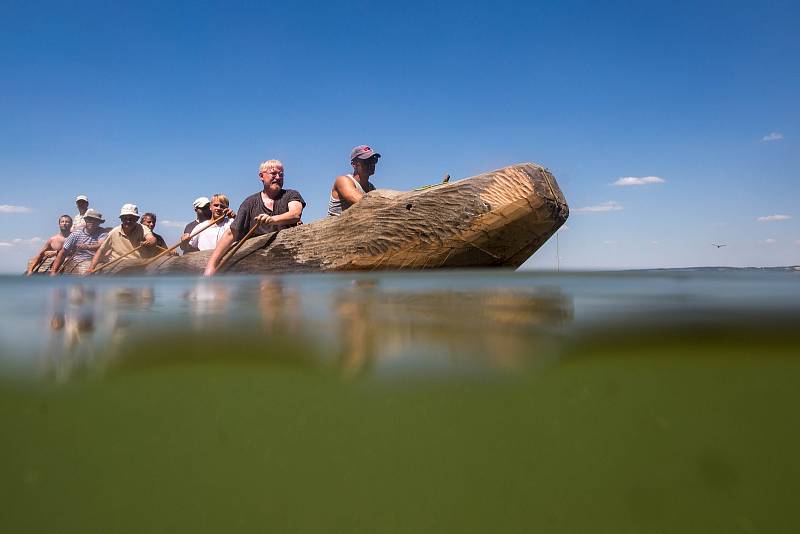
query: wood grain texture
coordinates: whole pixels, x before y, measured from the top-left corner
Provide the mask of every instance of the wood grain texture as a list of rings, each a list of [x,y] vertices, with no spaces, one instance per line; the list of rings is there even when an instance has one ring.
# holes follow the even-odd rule
[[[330,217],[308,224],[257,237],[245,243],[225,267],[224,272],[241,273],[311,272],[483,267],[495,266],[517,268],[535,252],[567,219],[569,212],[567,204],[552,174],[537,164],[520,164],[418,191],[402,192],[379,189],[371,192],[339,217]],[[210,255],[209,251],[177,257],[163,257],[148,267],[149,273],[202,273]],[[136,265],[122,262],[108,271],[122,273]]]

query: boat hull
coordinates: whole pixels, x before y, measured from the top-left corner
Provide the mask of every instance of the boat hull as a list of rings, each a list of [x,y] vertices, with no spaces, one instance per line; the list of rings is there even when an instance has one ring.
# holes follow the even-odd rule
[[[567,219],[570,211],[552,173],[537,164],[519,164],[461,180],[416,191],[400,192],[380,189],[371,192],[340,216],[325,219],[251,239],[226,263],[222,271],[233,273],[313,272],[488,267],[519,268]],[[210,251],[160,259],[148,267],[149,273],[201,273],[206,265]],[[134,266],[122,263],[112,272],[121,273]]]

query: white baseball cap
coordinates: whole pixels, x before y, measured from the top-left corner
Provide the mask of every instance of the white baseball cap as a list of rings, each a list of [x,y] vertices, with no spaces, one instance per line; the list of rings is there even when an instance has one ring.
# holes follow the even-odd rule
[[[194,202],[193,204],[194,208],[200,208],[210,204],[210,200],[206,197],[198,197]]]
[[[76,197],[75,201],[84,201],[88,202],[89,198],[85,195],[80,195]]]

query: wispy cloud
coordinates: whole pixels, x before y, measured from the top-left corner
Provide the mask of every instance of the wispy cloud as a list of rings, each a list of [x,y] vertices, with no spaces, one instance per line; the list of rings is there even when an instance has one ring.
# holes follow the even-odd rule
[[[621,205],[615,201],[610,201],[597,205],[593,206],[589,206],[581,208],[577,208],[571,211],[578,213],[594,213],[603,212],[618,211],[623,209],[622,205]]]
[[[656,240],[652,240],[650,243],[653,245],[658,245],[659,243],[660,242]]]
[[[167,227],[178,228],[184,228],[188,223],[186,222],[166,220],[161,220],[163,221],[158,221],[158,225]]]
[[[607,240],[603,241],[603,244],[607,245],[611,245],[616,244],[616,241],[612,240]]]
[[[764,243],[768,244],[772,244],[776,243],[776,240],[772,238],[769,238],[764,240]]]
[[[772,215],[757,217],[758,222],[766,222],[779,221],[788,220],[792,218],[790,215],[782,214],[776,214]]]
[[[0,207],[0,213],[10,214],[21,213],[30,213],[33,211],[30,207],[11,205],[2,204]]]
[[[764,142],[776,141],[781,140],[784,138],[783,134],[779,132],[772,132],[767,135],[763,136],[761,140]]]
[[[646,176],[644,177],[621,177],[610,185],[621,187],[628,186],[641,186],[648,185],[666,183],[665,179],[655,176]]]
[[[25,239],[21,238],[15,238],[10,241],[0,241],[0,246],[7,247],[19,246],[34,245],[38,245],[42,243],[43,239],[37,236],[35,237]]]

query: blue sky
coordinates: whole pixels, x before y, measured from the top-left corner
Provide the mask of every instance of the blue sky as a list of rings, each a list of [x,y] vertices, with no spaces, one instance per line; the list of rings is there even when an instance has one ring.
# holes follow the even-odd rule
[[[40,240],[56,232],[58,214],[75,212],[74,197],[82,193],[113,222],[123,202],[159,214],[159,232],[174,243],[180,230],[166,222],[184,223],[193,218],[192,199],[225,191],[235,204],[259,189],[258,162],[275,157],[286,163],[286,186],[300,190],[308,204],[303,220],[310,222],[324,216],[332,178],[347,171],[350,147],[367,142],[384,154],[374,181],[378,187],[409,189],[439,180],[447,172],[457,179],[525,160],[543,164],[555,174],[573,212],[559,238],[560,266],[569,270],[709,265],[756,266],[800,264],[800,149],[800,60],[800,5],[796,2],[515,2],[459,3],[305,2],[300,4],[261,2],[2,2],[0,17],[0,272],[20,272]],[[555,238],[525,264],[530,268],[556,268]],[[613,186],[625,177],[650,178],[645,185]]]

